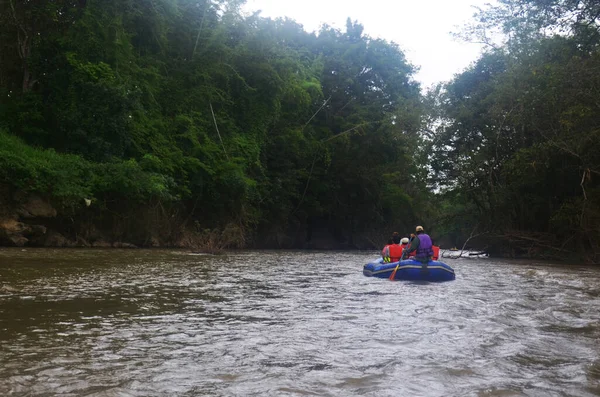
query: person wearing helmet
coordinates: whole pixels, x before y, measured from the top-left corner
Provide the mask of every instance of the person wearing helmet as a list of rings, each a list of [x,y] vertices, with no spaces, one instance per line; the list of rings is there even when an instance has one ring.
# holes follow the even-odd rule
[[[425,233],[422,226],[417,226],[415,230],[416,236],[412,240],[411,245],[405,251],[406,255],[416,251],[416,254],[414,259],[422,263],[426,267],[428,262],[430,261],[434,255],[433,248],[433,244],[430,236]]]
[[[403,255],[404,250],[409,242],[408,238],[402,238],[401,240],[399,233],[394,232],[392,236],[392,240],[393,244],[387,246],[383,249],[382,254],[384,262],[388,263],[397,262],[401,260]]]

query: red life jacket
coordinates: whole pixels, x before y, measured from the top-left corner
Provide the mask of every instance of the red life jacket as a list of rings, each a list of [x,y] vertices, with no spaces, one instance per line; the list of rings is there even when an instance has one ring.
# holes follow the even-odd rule
[[[386,249],[391,245],[385,245],[381,252],[381,256],[384,257],[385,257]]]
[[[433,253],[432,259],[434,260],[438,260],[439,256],[440,247],[438,246],[433,245],[432,247]]]
[[[401,245],[395,244],[393,244],[389,246],[389,250],[390,262],[396,262],[400,261],[401,257],[402,257],[403,251],[406,246],[405,244]]]

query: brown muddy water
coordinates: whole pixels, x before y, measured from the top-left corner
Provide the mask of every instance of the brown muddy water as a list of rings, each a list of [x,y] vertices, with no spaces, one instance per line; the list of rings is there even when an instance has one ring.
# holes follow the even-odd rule
[[[0,396],[473,396],[600,396],[600,269],[484,259],[444,260],[456,270],[457,280],[439,284],[421,284],[364,277],[361,266],[377,256],[377,252],[244,251],[221,257],[166,250],[86,250],[0,249]]]

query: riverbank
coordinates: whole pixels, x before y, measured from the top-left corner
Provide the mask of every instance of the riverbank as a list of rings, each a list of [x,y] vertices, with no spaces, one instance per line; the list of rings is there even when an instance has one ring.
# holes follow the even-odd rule
[[[249,237],[244,226],[230,222],[221,227],[204,228],[196,222],[191,221],[183,206],[169,206],[160,202],[152,202],[136,208],[126,208],[120,212],[106,207],[102,208],[96,203],[79,203],[78,208],[56,208],[51,201],[35,194],[12,190],[5,186],[0,191],[0,246],[9,247],[104,248],[185,248],[208,252],[219,252],[227,248],[286,248],[336,250],[359,249],[371,249],[378,248],[363,238],[355,238],[353,243],[342,241],[326,230],[317,229],[310,231],[310,239],[306,238],[307,232],[306,227]]]
[[[158,201],[135,207],[126,207],[120,212],[115,204],[84,201],[73,206],[56,205],[50,200],[34,193],[28,193],[0,185],[0,247],[96,248],[175,248],[188,249],[196,252],[219,253],[232,249],[291,249],[348,251],[381,249],[376,242],[385,240],[379,235],[350,234],[323,221],[281,229],[249,232],[244,226],[230,222],[221,227],[203,228],[197,221],[193,221],[185,206],[164,204]],[[522,247],[514,241],[489,236],[473,240],[464,252],[446,249],[441,258],[472,257],[474,253],[499,258],[538,259],[576,263],[596,264],[584,255],[568,252],[563,249],[540,249],[534,246]],[[440,237],[439,245],[449,247],[456,245]]]
[[[34,193],[22,191],[6,185],[0,185],[0,246],[10,247],[107,248],[185,248],[208,252],[218,252],[229,248],[351,250],[378,249],[377,244],[370,239],[359,234],[351,235],[324,221],[317,220],[307,224],[296,224],[283,228],[250,231],[245,224],[225,220],[207,227],[197,220],[198,212],[190,212],[183,203],[165,203],[158,200],[152,200],[142,205],[133,205],[127,202],[101,202],[85,200],[67,205],[60,202],[56,205],[53,200]]]

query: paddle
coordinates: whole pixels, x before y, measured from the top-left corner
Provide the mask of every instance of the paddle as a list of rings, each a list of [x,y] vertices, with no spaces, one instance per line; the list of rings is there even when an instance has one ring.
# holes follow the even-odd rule
[[[399,261],[396,267],[391,274],[389,278],[389,280],[392,280],[393,281],[395,277],[395,275],[399,267],[400,262]],[[402,261],[402,258],[401,259]]]
[[[395,275],[399,266],[399,261],[396,267],[390,275],[389,280],[394,280]]]

